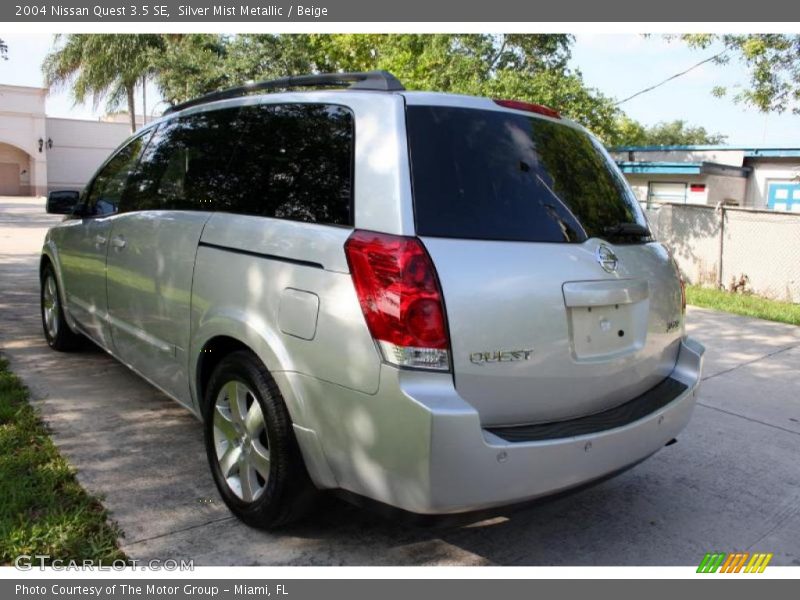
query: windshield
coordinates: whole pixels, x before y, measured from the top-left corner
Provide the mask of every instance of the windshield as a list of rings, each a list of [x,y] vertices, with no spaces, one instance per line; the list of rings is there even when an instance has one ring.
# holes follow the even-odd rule
[[[593,236],[617,243],[639,243],[650,240],[646,230],[646,222],[639,205],[621,174],[598,142],[584,132],[569,126],[509,112],[433,106],[411,106],[406,110],[417,235],[424,236],[516,241],[580,243]]]

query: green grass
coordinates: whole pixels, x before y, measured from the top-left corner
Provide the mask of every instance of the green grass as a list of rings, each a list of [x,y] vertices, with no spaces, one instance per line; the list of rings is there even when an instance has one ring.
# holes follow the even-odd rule
[[[81,561],[85,559],[101,560],[105,563],[126,558],[117,545],[119,530],[108,520],[106,511],[97,498],[90,496],[75,479],[74,472],[65,459],[61,457],[35,411],[28,402],[28,392],[17,377],[8,370],[8,363],[0,357],[0,564],[11,564],[18,555],[48,555],[53,559]]]
[[[710,288],[705,288],[697,286],[686,286],[687,304],[753,317],[796,325],[800,325],[800,305],[772,300],[750,294],[733,293]]]

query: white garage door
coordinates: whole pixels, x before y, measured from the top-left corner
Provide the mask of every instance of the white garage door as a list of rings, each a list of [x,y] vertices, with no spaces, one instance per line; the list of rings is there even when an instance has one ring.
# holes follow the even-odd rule
[[[683,182],[654,182],[650,181],[648,193],[650,202],[662,202],[685,203],[687,198],[687,184]]]

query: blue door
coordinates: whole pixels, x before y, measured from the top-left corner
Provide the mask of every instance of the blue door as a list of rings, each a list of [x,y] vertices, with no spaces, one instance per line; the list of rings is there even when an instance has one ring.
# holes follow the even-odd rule
[[[772,210],[800,212],[800,183],[786,182],[775,182],[768,185],[767,207]]]

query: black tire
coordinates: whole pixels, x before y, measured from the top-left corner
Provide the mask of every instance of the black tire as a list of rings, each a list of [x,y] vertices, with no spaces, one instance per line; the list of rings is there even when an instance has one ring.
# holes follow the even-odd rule
[[[259,529],[274,529],[297,520],[311,508],[318,493],[307,473],[292,427],[292,423],[283,399],[272,377],[255,355],[248,351],[237,351],[222,359],[215,369],[206,388],[204,403],[204,431],[207,456],[214,480],[222,498],[231,511],[246,524]],[[256,433],[248,432],[243,420],[237,423],[239,434],[228,428],[236,421],[230,399],[232,382],[237,390],[245,388],[246,410],[238,411],[240,415],[245,412],[248,418],[252,413],[253,402],[257,402],[263,416],[263,426]],[[268,449],[269,461],[266,470],[262,461],[258,465],[269,472],[267,477],[262,476],[263,470],[255,471],[249,457],[261,457],[264,449]],[[237,448],[239,452],[240,460],[226,460],[228,453],[235,454]],[[226,437],[225,430],[233,436],[255,436],[251,439]],[[221,461],[226,463],[227,477],[223,475]],[[252,477],[255,473],[255,485],[246,484]],[[252,490],[262,485],[256,496]]]
[[[64,316],[63,307],[63,301],[53,266],[48,262],[41,271],[40,286],[40,309],[44,334],[48,345],[54,350],[64,352],[80,349],[84,344],[83,336],[71,330]]]

